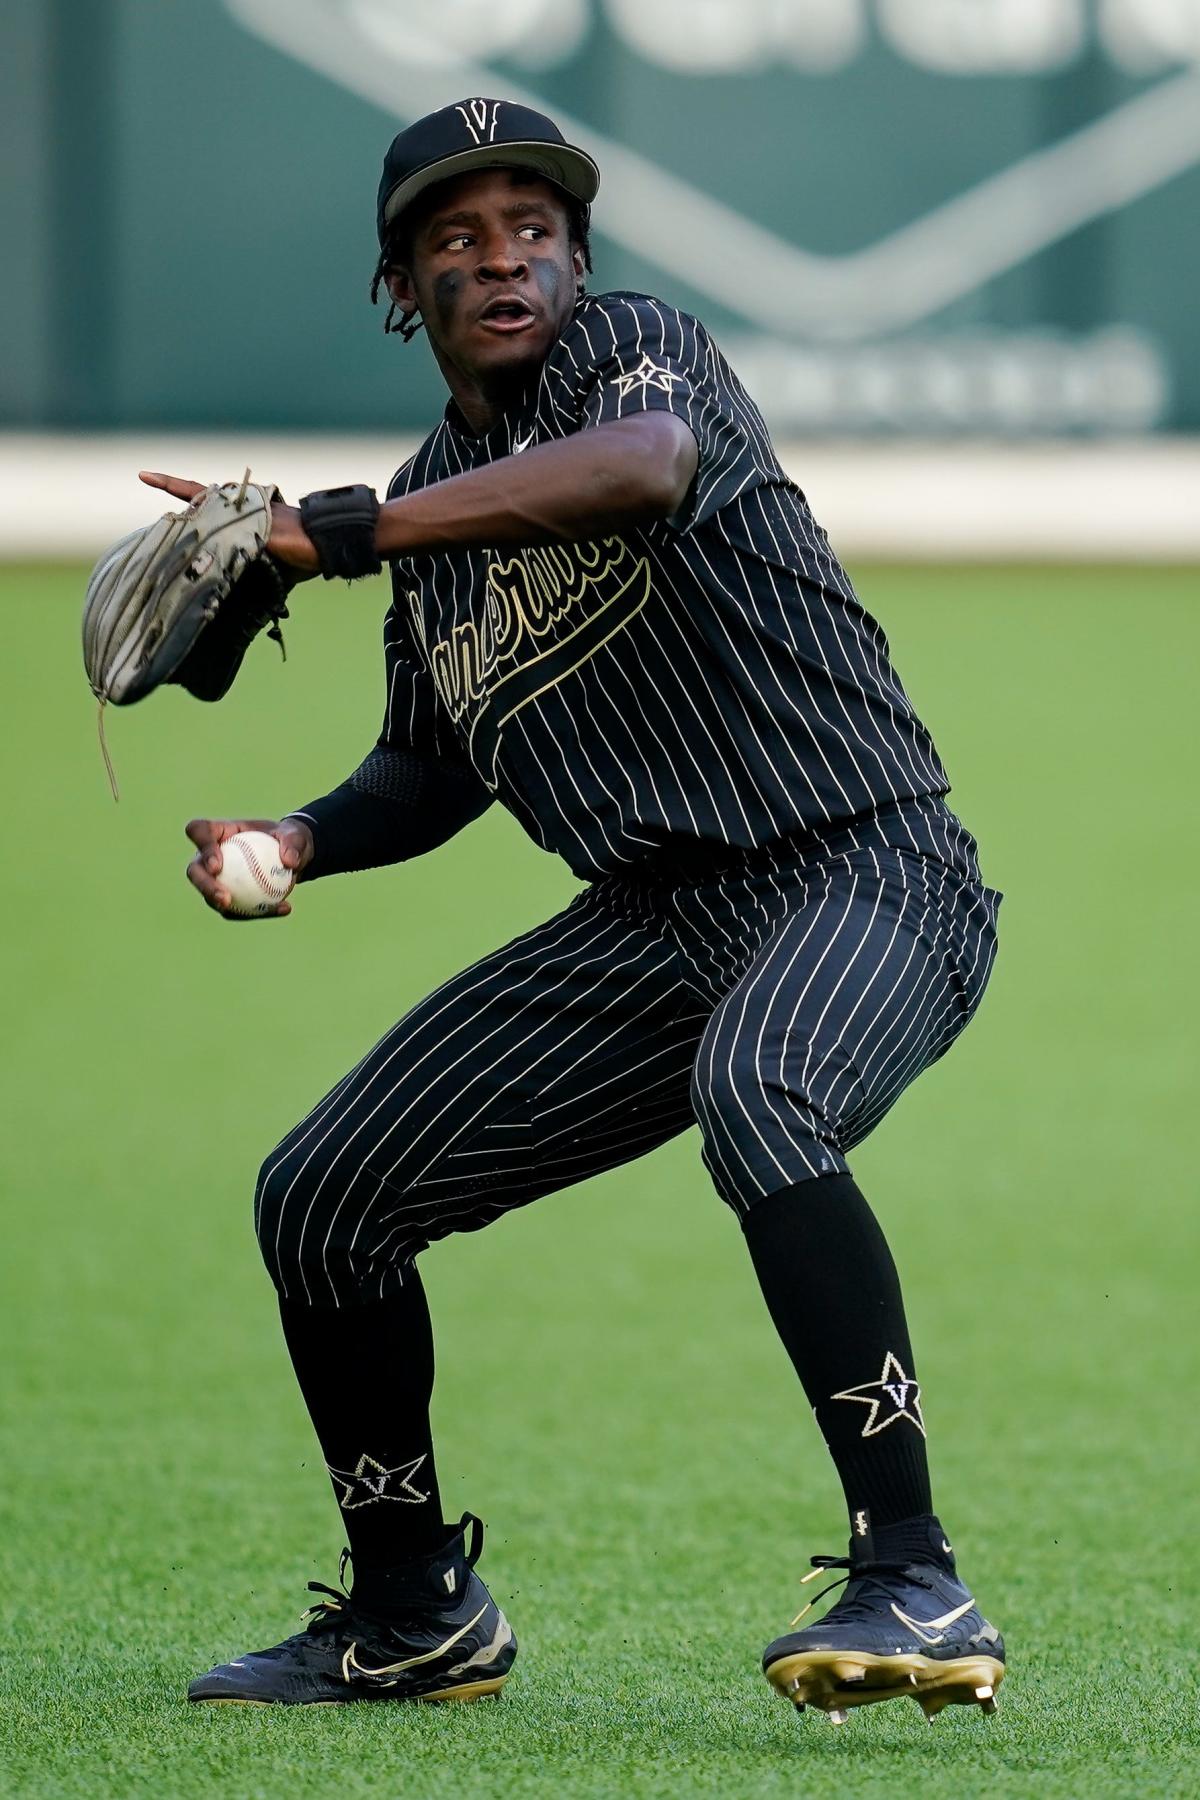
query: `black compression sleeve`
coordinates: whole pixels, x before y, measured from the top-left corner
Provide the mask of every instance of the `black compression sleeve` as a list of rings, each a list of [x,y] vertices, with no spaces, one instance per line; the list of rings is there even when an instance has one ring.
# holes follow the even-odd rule
[[[329,875],[405,861],[441,845],[484,811],[492,797],[474,772],[439,759],[378,745],[343,785],[288,815],[306,820],[313,832],[314,856],[301,878],[306,882]]]

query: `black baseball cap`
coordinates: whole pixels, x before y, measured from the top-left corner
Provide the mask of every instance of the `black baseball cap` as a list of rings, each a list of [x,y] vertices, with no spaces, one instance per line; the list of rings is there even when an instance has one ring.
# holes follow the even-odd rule
[[[599,189],[599,168],[586,152],[567,143],[554,121],[532,109],[513,102],[478,97],[451,104],[422,118],[395,137],[386,154],[378,193],[377,226],[381,245],[392,222],[426,187],[479,167],[519,167],[531,169],[581,202],[590,203]]]

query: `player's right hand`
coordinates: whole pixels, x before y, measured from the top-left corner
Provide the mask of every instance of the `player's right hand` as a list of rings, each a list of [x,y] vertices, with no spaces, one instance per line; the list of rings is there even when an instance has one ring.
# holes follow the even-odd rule
[[[315,853],[311,830],[302,820],[290,819],[281,822],[262,819],[238,820],[217,820],[196,818],[187,823],[186,834],[196,847],[196,853],[187,867],[187,878],[200,893],[209,907],[231,920],[239,920],[240,916],[229,912],[231,897],[220,881],[222,863],[221,844],[241,831],[258,830],[274,836],[280,844],[280,858],[285,866],[295,871],[298,880]],[[290,901],[284,900],[272,911],[258,917],[283,917],[291,912]]]

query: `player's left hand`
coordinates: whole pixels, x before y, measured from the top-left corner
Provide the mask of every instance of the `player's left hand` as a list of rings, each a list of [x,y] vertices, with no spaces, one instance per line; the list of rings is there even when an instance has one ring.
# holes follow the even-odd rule
[[[320,566],[316,549],[302,527],[298,509],[276,501],[271,506],[271,527],[266,549],[279,560],[306,575],[319,573]],[[139,479],[148,486],[159,489],[188,504],[205,491],[205,484],[163,473],[143,470],[139,472]]]

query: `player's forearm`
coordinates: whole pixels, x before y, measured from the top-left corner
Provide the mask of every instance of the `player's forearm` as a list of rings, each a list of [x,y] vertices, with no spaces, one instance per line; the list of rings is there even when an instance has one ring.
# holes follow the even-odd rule
[[[308,823],[315,851],[301,878],[306,882],[326,876],[406,861],[438,847],[484,811],[492,798],[473,772],[433,758],[378,746],[348,780],[330,793],[287,815]]]
[[[585,541],[602,534],[668,517],[682,505],[696,469],[696,443],[686,425],[669,414],[648,414],[636,419],[602,425],[433,485],[417,493],[384,504],[376,527],[376,547],[382,559],[455,547],[519,545]]]

